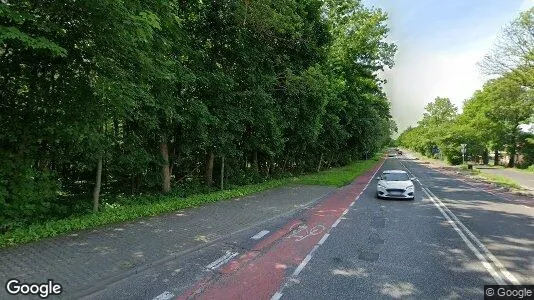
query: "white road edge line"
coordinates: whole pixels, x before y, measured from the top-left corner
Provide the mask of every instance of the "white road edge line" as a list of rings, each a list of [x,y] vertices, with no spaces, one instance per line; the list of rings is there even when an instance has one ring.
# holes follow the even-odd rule
[[[218,268],[228,262],[233,258],[237,256],[240,253],[236,252],[226,251],[226,254],[221,257],[213,262],[207,266],[206,267],[207,269],[214,270]]]
[[[166,291],[154,298],[152,299],[155,300],[166,300],[170,299],[174,297],[174,294],[170,292]]]
[[[263,230],[261,231],[255,235],[251,237],[251,239],[255,239],[256,240],[260,239],[269,233],[271,231],[265,230]]]
[[[516,285],[520,285],[519,281],[517,280],[515,276],[508,271],[503,265],[485,246],[455,215],[452,211],[451,212],[447,206],[434,194],[427,188],[428,192],[433,196],[442,207],[448,213],[480,249],[494,264],[498,269],[512,284]]]
[[[495,280],[499,285],[505,285],[506,283],[502,278],[494,269],[491,265],[472,243],[465,235],[456,224],[442,208],[431,195],[427,192],[426,188],[422,186],[422,190],[427,196],[434,204],[446,219],[448,223],[452,225],[454,230],[456,231],[465,243],[469,248],[481,262],[482,264]]]
[[[429,198],[436,206],[449,222],[468,246],[481,261],[488,271],[500,285],[506,284],[502,278],[488,262],[484,256],[478,250],[465,235],[466,233],[472,240],[493,263],[496,266],[500,273],[514,285],[519,285],[519,282],[502,264],[485,246],[456,216],[441,200],[426,187],[425,188],[418,178],[416,180],[420,185],[422,189]],[[401,162],[399,163],[406,169],[411,176],[415,177],[413,173]],[[465,233],[461,231],[459,227],[463,229]],[[499,279],[498,281],[495,276],[496,274]]]
[[[290,280],[299,275],[302,270],[311,259],[313,254],[324,242],[330,235],[330,231],[337,226],[344,216],[345,214],[344,212],[335,222],[320,240],[307,255],[303,261],[299,265],[295,270],[289,279]],[[369,181],[365,186],[360,194],[353,200],[349,206],[352,206],[356,202],[374,179],[376,174],[382,167],[385,161],[385,159],[374,173]],[[287,280],[286,283],[282,285],[280,289],[271,297],[271,300],[278,300],[282,297],[283,293],[283,289],[287,286]]]

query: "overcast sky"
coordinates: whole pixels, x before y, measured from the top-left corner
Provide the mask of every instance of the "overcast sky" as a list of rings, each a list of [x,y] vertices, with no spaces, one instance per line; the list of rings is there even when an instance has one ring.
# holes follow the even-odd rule
[[[381,8],[389,14],[390,37],[397,45],[396,65],[384,75],[388,81],[385,88],[392,105],[392,114],[399,127],[399,133],[411,125],[415,125],[422,116],[425,105],[438,97],[447,97],[461,109],[463,101],[471,96],[475,90],[480,89],[486,80],[476,65],[491,48],[502,28],[511,22],[522,11],[534,6],[534,0],[366,0],[362,0],[365,5]]]

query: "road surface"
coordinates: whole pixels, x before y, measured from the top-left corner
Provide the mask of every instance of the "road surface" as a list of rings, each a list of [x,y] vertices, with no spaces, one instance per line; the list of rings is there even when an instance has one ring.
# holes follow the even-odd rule
[[[254,196],[169,215],[55,239],[0,251],[2,263],[0,269],[4,278],[20,278],[36,282],[51,279],[63,284],[65,291],[59,298],[73,299],[398,299],[482,299],[484,284],[534,283],[534,202],[519,201],[480,189],[450,175],[446,175],[405,157],[388,159],[339,191],[323,187],[288,187],[262,193]],[[386,169],[406,169],[416,177],[416,199],[412,201],[376,200],[375,174]],[[2,291],[0,298],[13,299]],[[122,264],[133,259],[134,264]]]
[[[388,159],[381,169],[407,169],[420,180],[416,186],[417,196],[414,202],[378,200],[374,197],[375,189],[371,186],[367,189],[329,238],[317,251],[299,276],[291,280],[282,291],[282,299],[448,299],[483,299],[483,285],[501,283],[534,283],[534,208],[500,198],[492,194],[476,189],[461,181],[400,157],[399,159]]]

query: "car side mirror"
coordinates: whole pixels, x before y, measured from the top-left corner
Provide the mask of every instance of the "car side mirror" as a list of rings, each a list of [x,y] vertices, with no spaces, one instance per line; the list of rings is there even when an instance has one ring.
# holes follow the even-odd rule
[[[379,176],[375,178],[378,180],[382,180],[381,179]]]
[[[410,180],[413,181],[417,179],[416,177],[411,177]]]

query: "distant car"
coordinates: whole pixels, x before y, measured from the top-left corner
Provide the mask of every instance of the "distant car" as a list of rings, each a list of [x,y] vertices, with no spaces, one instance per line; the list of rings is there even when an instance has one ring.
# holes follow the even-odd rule
[[[402,170],[386,170],[378,177],[377,190],[377,198],[388,198],[409,199],[413,200],[415,197],[414,184],[413,182],[414,178],[410,178],[409,174]]]
[[[396,154],[394,153],[390,153],[389,152],[388,157],[396,157]]]

